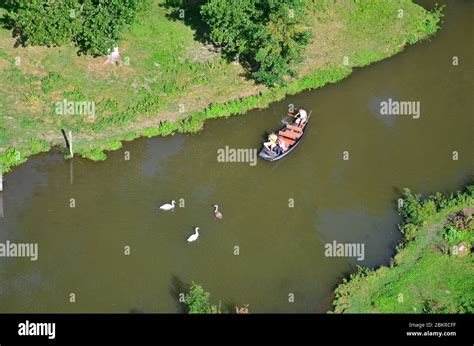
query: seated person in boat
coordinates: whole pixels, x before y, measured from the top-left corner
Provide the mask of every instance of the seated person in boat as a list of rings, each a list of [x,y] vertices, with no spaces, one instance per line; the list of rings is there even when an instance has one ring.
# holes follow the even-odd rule
[[[277,147],[277,142],[278,136],[274,133],[273,133],[268,136],[268,142],[266,142],[265,141],[264,146],[267,150],[272,151]]]
[[[286,143],[281,139],[279,138],[277,141],[277,146],[275,150],[275,152],[279,155],[286,151],[287,149]]]
[[[296,117],[295,124],[301,127],[302,126],[306,123],[307,119],[307,112],[302,108],[301,107],[296,115]]]

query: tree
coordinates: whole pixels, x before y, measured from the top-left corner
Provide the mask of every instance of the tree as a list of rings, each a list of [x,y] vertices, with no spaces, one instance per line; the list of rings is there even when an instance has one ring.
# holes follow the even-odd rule
[[[190,289],[189,293],[185,297],[185,301],[188,307],[188,311],[190,314],[199,313],[203,314],[204,313],[220,313],[220,305],[219,307],[215,305],[211,305],[210,300],[210,293],[206,292],[203,287],[193,282]]]
[[[24,45],[39,45],[56,46],[71,42],[77,45],[82,53],[97,55],[105,55],[116,46],[122,37],[122,33],[125,27],[132,23],[137,13],[150,0],[6,0],[6,6],[8,10],[7,21],[13,29],[13,33],[18,39],[18,43]]]
[[[307,2],[303,0],[242,0],[238,1],[216,0],[210,0],[200,8],[203,19],[210,29],[210,39],[216,44],[222,47],[223,51],[229,58],[234,59],[238,58],[240,62],[251,70],[251,74],[257,81],[270,86],[283,83],[283,76],[295,74],[291,66],[301,61],[301,54],[304,47],[309,41],[310,32],[304,24],[306,19]]]

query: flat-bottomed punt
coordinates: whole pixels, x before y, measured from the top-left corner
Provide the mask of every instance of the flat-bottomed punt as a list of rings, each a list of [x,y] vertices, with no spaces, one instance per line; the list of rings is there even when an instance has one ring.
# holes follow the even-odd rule
[[[296,148],[301,141],[306,129],[308,123],[310,118],[309,114],[307,121],[301,126],[296,125],[295,123],[287,124],[282,128],[278,132],[278,139],[284,141],[287,148],[282,152],[278,154],[277,152],[268,150],[264,145],[259,153],[259,157],[265,160],[270,161],[276,161],[286,156]]]

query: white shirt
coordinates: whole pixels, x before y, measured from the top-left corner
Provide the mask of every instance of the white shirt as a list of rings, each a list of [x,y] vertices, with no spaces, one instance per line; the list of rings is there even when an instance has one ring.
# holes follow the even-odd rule
[[[307,112],[303,109],[302,108],[299,112],[301,119],[306,119],[307,117]]]

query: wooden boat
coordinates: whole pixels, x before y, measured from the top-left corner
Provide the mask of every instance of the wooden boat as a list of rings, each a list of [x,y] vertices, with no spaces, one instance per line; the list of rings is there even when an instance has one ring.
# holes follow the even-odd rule
[[[310,119],[311,113],[310,113],[305,124],[301,127],[296,125],[295,123],[287,124],[282,128],[278,132],[278,139],[282,140],[287,144],[287,148],[283,153],[278,154],[274,151],[270,151],[264,146],[259,153],[259,157],[265,160],[270,161],[276,161],[281,159],[291,153],[298,145],[302,139]],[[290,117],[294,115],[289,114]]]

